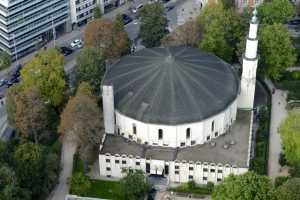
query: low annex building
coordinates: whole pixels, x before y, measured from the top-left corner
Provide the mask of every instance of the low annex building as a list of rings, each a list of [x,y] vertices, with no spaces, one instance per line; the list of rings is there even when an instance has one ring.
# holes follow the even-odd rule
[[[195,48],[181,47],[158,47],[139,51],[134,54],[121,58],[118,62],[109,67],[104,77],[102,87],[105,135],[100,146],[99,165],[101,176],[120,178],[125,174],[123,169],[139,169],[148,174],[162,175],[172,182],[186,182],[190,180],[203,184],[209,181],[217,183],[230,174],[241,174],[247,172],[249,167],[252,126],[252,121],[257,61],[257,32],[258,24],[255,11],[251,21],[245,54],[243,60],[243,73],[240,79],[233,67],[214,55]]]

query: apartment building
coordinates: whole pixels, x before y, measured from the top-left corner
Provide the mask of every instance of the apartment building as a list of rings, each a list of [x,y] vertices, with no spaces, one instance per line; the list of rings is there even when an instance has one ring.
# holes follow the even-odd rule
[[[70,0],[70,10],[72,26],[79,26],[86,23],[93,18],[93,12],[95,7],[98,6],[99,6],[99,0]]]
[[[51,39],[56,35],[66,31],[69,20],[69,0],[0,0],[0,50],[4,50],[11,54],[13,59],[23,56],[35,50]]]

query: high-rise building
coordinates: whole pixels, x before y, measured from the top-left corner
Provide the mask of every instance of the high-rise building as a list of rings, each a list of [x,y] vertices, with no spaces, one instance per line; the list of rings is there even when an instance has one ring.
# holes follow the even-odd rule
[[[69,0],[0,0],[0,50],[4,50],[11,54],[13,59],[23,56],[35,50],[41,46],[46,42],[62,32],[66,31],[68,21],[69,21]]]

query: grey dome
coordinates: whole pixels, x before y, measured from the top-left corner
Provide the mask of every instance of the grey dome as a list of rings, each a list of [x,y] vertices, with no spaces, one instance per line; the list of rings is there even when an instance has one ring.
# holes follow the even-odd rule
[[[158,48],[144,49],[133,54],[122,58],[108,69],[103,80],[103,85],[113,85],[115,102],[115,108],[121,113],[127,116],[146,123],[164,124],[171,125],[188,123],[201,121],[222,111],[235,100],[238,94],[239,86],[239,80],[237,75],[230,65],[213,55],[195,48],[178,47]]]

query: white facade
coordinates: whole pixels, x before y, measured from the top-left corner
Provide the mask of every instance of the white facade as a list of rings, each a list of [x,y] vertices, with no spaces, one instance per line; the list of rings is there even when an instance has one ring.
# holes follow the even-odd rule
[[[182,183],[187,182],[193,180],[199,184],[206,184],[209,182],[217,183],[223,180],[223,178],[233,174],[237,175],[242,174],[249,170],[246,168],[239,168],[235,166],[228,164],[200,162],[172,161],[156,160],[147,159],[125,155],[113,155],[108,154],[104,155],[99,155],[100,176],[112,177],[116,177],[120,178],[126,175],[126,169],[141,170],[149,174],[160,174],[164,173],[164,176],[171,182],[178,183]]]
[[[101,4],[99,0],[70,0],[70,8],[71,20],[72,24],[76,24],[80,25],[81,23],[85,23],[87,22],[93,18],[93,12],[96,6]]]
[[[199,122],[184,124],[172,125],[154,124],[150,124],[139,121],[136,120],[124,115],[117,111],[115,112],[116,118],[116,133],[125,137],[138,142],[156,146],[180,147],[184,147],[198,144],[202,144],[225,133],[235,120],[236,118],[237,104],[237,100],[235,100],[230,106],[220,113],[216,115]]]

